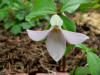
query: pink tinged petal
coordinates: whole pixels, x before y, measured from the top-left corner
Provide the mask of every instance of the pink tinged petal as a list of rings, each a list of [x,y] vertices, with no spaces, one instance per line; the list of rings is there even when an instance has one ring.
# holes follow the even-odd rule
[[[56,62],[59,61],[64,54],[66,46],[66,42],[64,38],[65,37],[63,37],[61,32],[55,32],[51,31],[48,36],[47,38],[46,45],[48,51],[51,56]]]
[[[81,33],[73,32],[68,31],[64,30],[62,30],[62,32],[67,42],[69,42],[71,44],[80,44],[86,40],[90,38],[89,37]]]
[[[50,31],[50,30],[39,31],[27,30],[28,35],[32,40],[36,41],[40,41],[46,38],[48,34]]]

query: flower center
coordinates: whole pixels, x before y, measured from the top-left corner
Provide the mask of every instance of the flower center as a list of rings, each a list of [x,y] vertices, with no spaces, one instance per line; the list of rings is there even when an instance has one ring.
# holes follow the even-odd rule
[[[54,26],[54,29],[53,27],[52,32],[60,32],[60,30],[58,26]]]

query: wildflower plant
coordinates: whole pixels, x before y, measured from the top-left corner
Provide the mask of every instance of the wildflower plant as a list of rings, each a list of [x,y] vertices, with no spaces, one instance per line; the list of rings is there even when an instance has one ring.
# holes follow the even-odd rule
[[[85,4],[93,2],[90,0],[60,0],[61,4],[59,9],[58,7],[57,9],[56,4],[54,1],[55,0],[35,0],[33,11],[26,17],[27,22],[28,21],[41,17],[45,16],[49,14],[53,14],[51,18],[50,23],[51,27],[47,30],[40,31],[28,30],[27,31],[28,34],[30,38],[34,41],[40,41],[46,39],[46,46],[49,53],[53,59],[57,62],[63,57],[61,56],[65,56],[73,46],[76,47],[77,47],[85,51],[87,55],[87,59],[89,70],[92,75],[100,75],[100,59],[97,55],[93,53],[96,49],[91,49],[86,47],[85,45],[81,44],[83,42],[88,39],[89,39],[89,37],[81,33],[77,33],[76,31],[76,27],[75,23],[64,15],[62,13],[66,12],[73,13],[79,8],[81,4]],[[73,73],[77,70],[73,70],[75,71],[70,74],[73,75],[77,75],[79,74],[75,74]],[[85,75],[87,73],[83,74]],[[81,69],[83,69],[82,67]]]
[[[87,39],[89,39],[89,37],[83,34],[75,32],[67,31],[68,30],[64,30],[60,27],[63,25],[63,21],[59,16],[55,14],[55,15],[52,16],[50,21],[51,25],[51,28],[48,30],[41,31],[37,31],[27,30],[29,36],[32,40],[36,41],[40,41],[46,38],[47,38],[46,43],[47,50],[48,50],[51,56],[54,60],[58,62],[64,54],[66,47],[66,42],[68,42],[70,44],[80,44],[86,40]]]

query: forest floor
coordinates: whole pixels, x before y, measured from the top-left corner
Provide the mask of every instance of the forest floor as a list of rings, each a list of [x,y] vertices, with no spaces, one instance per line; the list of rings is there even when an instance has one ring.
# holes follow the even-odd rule
[[[41,73],[56,72],[60,72],[62,71],[61,62],[60,60],[59,63],[57,63],[50,57],[48,52],[45,46],[45,43],[38,43],[31,40],[28,36],[26,32],[27,31],[24,31],[18,35],[16,36],[12,35],[10,31],[9,30],[5,30],[1,25],[0,30],[0,75],[16,75],[16,73],[28,73],[30,75],[35,75],[37,73]],[[81,18],[80,12],[78,12],[71,17],[70,17],[77,25],[77,32],[80,32],[85,34],[89,36],[91,38],[85,42],[86,45],[91,48],[98,48],[98,51],[95,52],[100,56],[100,13],[95,11],[91,10],[93,12],[88,12],[84,14],[84,18]],[[85,66],[87,64],[86,57],[85,55],[82,59],[82,57],[84,54],[84,52],[76,48],[70,51],[66,57],[66,72],[70,72],[76,66]],[[42,30],[46,27],[44,26],[42,27],[38,27],[32,28],[35,30]],[[81,60],[81,62],[78,61]]]

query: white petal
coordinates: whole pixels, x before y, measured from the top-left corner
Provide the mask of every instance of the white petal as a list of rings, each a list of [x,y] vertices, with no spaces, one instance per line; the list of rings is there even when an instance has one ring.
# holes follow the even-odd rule
[[[51,56],[56,62],[59,61],[64,54],[66,46],[66,42],[64,38],[65,37],[63,37],[61,32],[50,32],[47,38],[46,45],[48,51]]]
[[[71,44],[80,44],[86,40],[90,38],[89,37],[81,33],[73,32],[68,31],[64,30],[62,30],[62,32],[67,42],[69,42]]]
[[[28,35],[32,40],[36,41],[40,41],[46,38],[48,34],[50,31],[50,30],[39,31],[27,30]]]
[[[53,26],[58,25],[58,26],[62,26],[63,25],[63,21],[60,17],[60,16],[56,14],[52,16],[50,22],[52,27]]]

